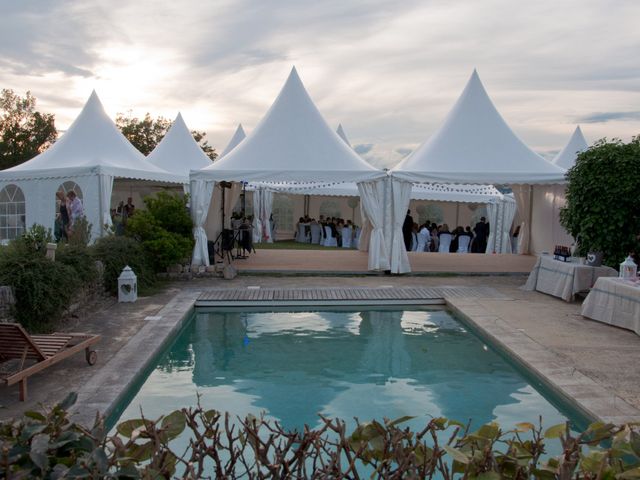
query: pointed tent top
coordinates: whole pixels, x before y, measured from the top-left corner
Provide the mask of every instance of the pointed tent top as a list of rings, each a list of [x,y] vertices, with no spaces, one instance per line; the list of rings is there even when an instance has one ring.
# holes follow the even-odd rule
[[[339,124],[336,132],[349,147],[352,148],[352,146],[349,141],[343,129],[342,124]]]
[[[213,180],[242,181],[316,182],[334,181],[339,182],[368,180],[382,177],[386,174],[360,158],[328,125],[309,96],[294,67],[285,84],[270,109],[249,136],[230,152],[205,169],[192,173],[192,177]]]
[[[475,69],[460,97],[441,126],[432,137],[407,158],[402,161],[391,170],[393,176],[416,182],[454,182],[458,183],[509,184],[559,183],[564,181],[564,171],[541,157],[524,144],[509,127],[494,106],[482,84]]]
[[[570,168],[574,166],[578,154],[588,149],[588,144],[581,130],[580,126],[577,126],[569,140],[565,146],[553,160],[552,163],[560,167],[568,170]]]
[[[240,123],[231,139],[221,154],[219,159],[223,157],[236,147],[236,146],[246,138],[246,135],[241,123]]]
[[[96,171],[118,177],[176,182],[174,176],[147,161],[144,157],[124,136],[106,113],[97,94],[94,89],[78,116],[66,132],[45,152],[22,164],[4,171],[0,175],[20,178],[65,176]]]
[[[211,161],[194,139],[183,118],[179,112],[177,117],[161,141],[147,157],[149,162],[182,178],[184,182],[188,182],[188,177],[190,170],[203,168],[211,164]]]

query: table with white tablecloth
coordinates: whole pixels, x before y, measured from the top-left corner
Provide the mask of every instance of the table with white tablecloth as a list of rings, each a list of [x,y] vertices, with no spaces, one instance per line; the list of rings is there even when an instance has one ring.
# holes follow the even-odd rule
[[[617,270],[607,266],[595,267],[579,263],[577,259],[571,262],[555,261],[551,255],[540,255],[523,289],[531,291],[535,290],[561,298],[568,302],[572,301],[576,293],[590,290],[598,278],[617,276]]]
[[[635,282],[618,278],[599,278],[583,303],[581,314],[588,318],[631,330],[640,335],[640,281]]]

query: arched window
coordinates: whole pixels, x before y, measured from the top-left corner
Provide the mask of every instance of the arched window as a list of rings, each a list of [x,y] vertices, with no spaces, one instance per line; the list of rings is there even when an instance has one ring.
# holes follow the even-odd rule
[[[278,231],[294,231],[293,212],[293,202],[287,195],[274,194],[272,212],[274,221]]]
[[[59,186],[57,191],[61,193],[66,196],[69,191],[73,191],[81,202],[84,204],[83,199],[83,194],[81,189],[79,185],[73,181],[66,181]],[[59,206],[59,203],[56,205]]]
[[[12,240],[20,236],[25,230],[26,221],[25,216],[25,200],[24,193],[17,185],[9,184],[0,191],[0,240]]]
[[[319,210],[319,215],[323,215],[325,218],[329,217],[342,218],[341,212],[339,208],[338,203],[334,200],[326,200],[321,203]]]

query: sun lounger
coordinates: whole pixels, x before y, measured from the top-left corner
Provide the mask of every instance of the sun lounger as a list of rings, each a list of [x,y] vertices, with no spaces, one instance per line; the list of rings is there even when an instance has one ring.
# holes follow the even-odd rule
[[[29,335],[19,323],[0,323],[0,364],[14,360],[18,361],[17,368],[12,368],[10,372],[0,372],[0,378],[9,386],[19,383],[19,393],[21,401],[25,401],[27,396],[27,378],[32,375],[84,349],[87,362],[92,366],[97,360],[97,353],[89,347],[94,344],[100,339],[99,335],[76,333],[56,333],[48,335]]]

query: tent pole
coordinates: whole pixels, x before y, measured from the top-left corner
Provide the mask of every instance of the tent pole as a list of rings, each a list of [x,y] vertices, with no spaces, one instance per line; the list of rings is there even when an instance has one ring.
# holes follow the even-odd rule
[[[102,174],[98,173],[98,181],[99,203],[99,210],[100,232],[100,237],[104,236],[104,227],[105,223],[104,214],[103,203],[103,199],[104,193],[103,195],[104,182]]]
[[[529,189],[529,217],[528,248],[527,254],[531,253],[532,233],[533,227],[532,223],[533,215],[532,217],[533,207],[533,201],[534,197],[533,192],[534,186],[530,184]]]

